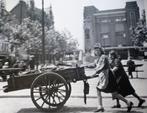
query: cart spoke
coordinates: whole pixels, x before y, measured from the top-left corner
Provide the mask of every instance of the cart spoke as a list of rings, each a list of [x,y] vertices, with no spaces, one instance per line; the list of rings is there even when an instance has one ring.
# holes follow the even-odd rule
[[[40,97],[34,100],[37,101],[42,98]]]
[[[49,96],[50,95],[46,95],[45,99],[43,100],[45,100],[44,103],[45,101],[48,102],[47,100]]]
[[[61,100],[64,100],[64,98],[62,98],[57,94],[59,93],[54,93],[57,95],[55,95],[58,99],[60,104]]]
[[[57,88],[63,87],[65,85],[63,84],[58,84]]]
[[[57,97],[59,104],[61,102],[60,99],[60,98],[57,94],[56,92],[55,95]]]
[[[45,102],[43,101],[42,106],[41,104],[42,109]]]
[[[65,95],[64,95],[59,91],[58,91],[61,96],[65,97]]]
[[[45,93],[41,96],[43,96],[47,95],[47,93]]]
[[[55,100],[55,95],[53,93],[52,100],[53,98],[53,103],[56,104],[57,104]]]
[[[49,96],[48,100],[49,98],[49,104],[51,102],[50,98],[50,94]]]
[[[66,90],[64,89],[58,89],[58,92],[60,90],[62,92],[66,92]]]

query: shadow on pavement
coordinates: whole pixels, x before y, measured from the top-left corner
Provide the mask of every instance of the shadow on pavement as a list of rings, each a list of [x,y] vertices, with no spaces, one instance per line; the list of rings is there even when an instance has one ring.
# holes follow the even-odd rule
[[[39,110],[36,108],[25,108],[20,110],[16,113],[46,113]]]
[[[116,111],[107,111],[107,113],[142,113],[144,112],[136,111],[132,111],[128,112],[123,110],[118,110]]]
[[[69,107],[65,106],[59,111],[54,112],[55,113],[94,113],[94,110],[96,110],[96,107]],[[41,111],[36,108],[25,108],[20,110],[16,113],[48,113],[46,112]],[[126,108],[116,109],[108,109],[106,108],[104,112],[105,113],[128,113],[127,110],[126,112]],[[132,111],[130,112],[129,113],[144,113],[145,112],[139,111],[136,109],[132,109]],[[141,108],[137,108],[140,109],[146,109],[147,107],[147,106],[145,106]],[[50,113],[54,113],[52,112],[50,112]]]
[[[64,106],[63,108],[58,111],[54,112],[55,113],[76,113],[74,112],[78,113],[83,112],[85,113],[88,112],[92,112],[97,108],[95,107],[70,107]],[[41,111],[36,108],[25,108],[20,110],[16,113],[48,113],[46,112]],[[52,113],[51,111],[50,113]]]
[[[131,79],[147,79],[147,78],[143,77],[134,78],[136,77],[132,78],[128,78]]]

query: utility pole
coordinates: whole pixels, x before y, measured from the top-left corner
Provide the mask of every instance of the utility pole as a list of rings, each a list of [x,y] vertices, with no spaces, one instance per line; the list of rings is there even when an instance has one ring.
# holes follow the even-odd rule
[[[44,0],[42,0],[42,63],[45,64],[45,38],[44,25]]]
[[[23,14],[22,9],[23,1],[21,0],[19,1],[20,7],[20,25],[22,22],[22,12]]]

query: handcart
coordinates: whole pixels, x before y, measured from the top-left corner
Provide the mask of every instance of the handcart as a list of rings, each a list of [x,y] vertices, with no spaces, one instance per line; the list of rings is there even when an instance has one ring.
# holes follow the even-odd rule
[[[7,79],[7,84],[8,85],[4,86],[4,92],[8,92],[13,91],[24,89],[29,89],[30,87],[30,94],[32,101],[37,108],[43,111],[56,111],[63,107],[64,105],[67,101],[70,96],[71,92],[71,84],[69,83],[73,82],[85,80],[88,78],[86,77],[84,67],[69,67],[71,68],[66,68],[48,69],[41,71],[34,71],[24,74],[20,76],[16,75],[18,76],[14,75],[20,71],[19,67],[18,69],[16,68],[0,69],[0,72],[7,72],[10,76],[8,80]]]

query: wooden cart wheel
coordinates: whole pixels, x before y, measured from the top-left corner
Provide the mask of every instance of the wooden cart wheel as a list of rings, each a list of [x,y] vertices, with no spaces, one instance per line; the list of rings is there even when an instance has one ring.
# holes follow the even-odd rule
[[[68,84],[67,82],[68,90],[68,99],[70,97],[71,93],[71,86],[70,81]]]
[[[31,98],[34,104],[37,108],[42,110],[45,111],[56,111],[63,107],[64,103],[65,104],[69,97],[69,86],[66,81],[63,77],[56,73],[50,72],[39,75],[39,76],[34,80],[31,86]]]

